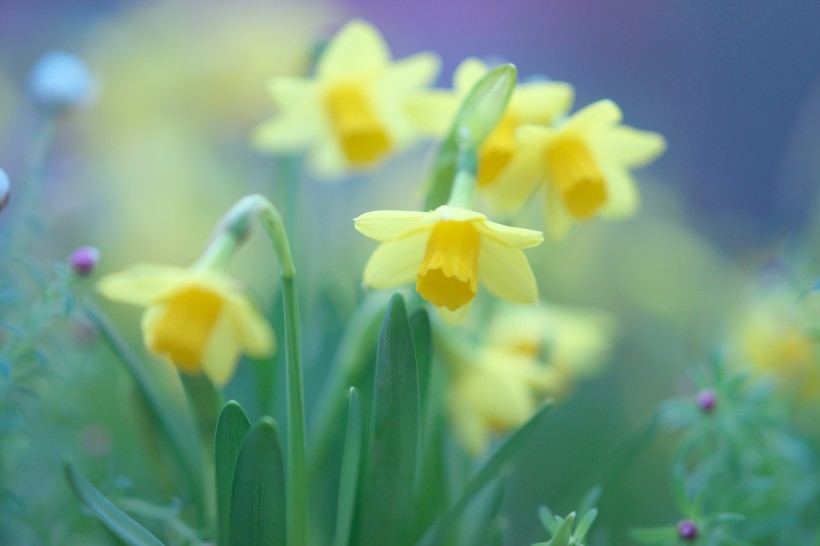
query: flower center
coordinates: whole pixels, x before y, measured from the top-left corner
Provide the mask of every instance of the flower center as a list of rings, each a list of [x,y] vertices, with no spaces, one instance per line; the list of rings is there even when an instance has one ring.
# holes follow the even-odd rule
[[[345,156],[350,163],[358,165],[365,165],[375,162],[389,152],[391,148],[391,141],[383,126],[375,114],[367,96],[361,87],[351,84],[340,84],[331,88],[326,95],[326,103],[332,128],[338,138]]]
[[[167,355],[178,367],[188,372],[198,371],[206,344],[223,304],[222,299],[214,293],[195,286],[175,293],[166,304],[156,326],[149,349],[158,354]]]
[[[418,272],[416,289],[422,297],[439,307],[443,306],[453,311],[470,302],[477,294],[477,276],[480,241],[479,233],[470,222],[456,221],[441,221],[433,229],[427,244],[424,260]]]
[[[607,199],[607,191],[604,177],[586,146],[581,140],[570,138],[564,138],[556,141],[549,149],[547,153],[547,167],[556,189],[561,196],[570,214],[577,219],[585,219],[591,217]]]
[[[505,114],[481,147],[479,153],[479,164],[476,184],[480,187],[485,187],[493,183],[512,158],[516,151],[515,130],[518,124],[515,118],[509,114]]]

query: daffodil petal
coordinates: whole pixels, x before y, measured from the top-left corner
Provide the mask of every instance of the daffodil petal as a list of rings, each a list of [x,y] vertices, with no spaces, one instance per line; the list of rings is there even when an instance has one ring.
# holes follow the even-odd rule
[[[544,171],[543,160],[540,156],[541,147],[530,145],[522,148],[502,170],[494,182],[484,187],[482,193],[492,207],[499,212],[513,212],[523,207],[544,178]]]
[[[433,211],[433,215],[434,215],[442,220],[457,221],[486,220],[486,216],[480,213],[468,209],[464,209],[447,205],[441,205]]]
[[[574,97],[574,89],[571,85],[561,82],[538,82],[519,85],[512,96],[509,107],[509,111],[521,123],[537,123],[546,124],[551,123],[557,118],[567,113],[571,107]]]
[[[280,110],[309,110],[318,98],[319,88],[315,81],[303,78],[289,77],[278,77],[273,79],[269,83],[269,90],[274,103]]]
[[[629,172],[622,168],[611,166],[603,172],[607,183],[607,189],[608,195],[607,202],[601,210],[601,215],[605,217],[614,218],[621,218],[630,216],[635,214],[640,205],[640,194],[638,190],[637,184]]]
[[[490,237],[507,246],[518,249],[524,249],[537,246],[543,242],[543,233],[539,231],[522,228],[512,227],[490,221],[486,221],[481,227],[481,231]]]
[[[415,54],[394,62],[386,72],[379,83],[380,90],[388,92],[407,93],[432,84],[437,77],[440,69],[440,59],[436,54],[428,52]]]
[[[461,62],[454,73],[453,80],[453,86],[457,93],[464,95],[489,71],[489,67],[482,61],[476,58],[470,57]]]
[[[546,231],[551,240],[558,241],[564,238],[571,228],[573,223],[573,219],[566,209],[561,198],[552,186],[548,185],[546,200]]]
[[[639,167],[647,164],[662,154],[666,148],[666,142],[663,136],[654,132],[640,130],[627,126],[619,126],[603,131],[599,131],[593,137],[591,142],[596,151],[596,154],[606,161],[616,162],[625,167]]]
[[[423,260],[429,233],[425,228],[404,237],[381,243],[371,256],[364,270],[363,279],[365,285],[377,289],[387,288],[415,282],[418,270]]]
[[[201,369],[216,386],[222,387],[230,380],[234,373],[241,353],[241,348],[234,334],[229,315],[223,313],[211,331],[202,358]]]
[[[521,250],[513,248],[490,237],[482,237],[481,250],[479,257],[479,278],[489,291],[501,298],[517,303],[534,303],[538,297],[537,284],[528,260]]]
[[[253,357],[261,358],[271,355],[275,349],[276,341],[271,326],[257,310],[249,300],[241,295],[229,299],[225,312],[232,329],[233,336],[239,341],[242,351]]]
[[[251,135],[252,144],[257,148],[288,152],[294,152],[300,150],[308,145],[316,138],[317,132],[315,120],[310,117],[305,117],[288,114],[284,114],[261,123]]]
[[[416,211],[383,210],[368,212],[354,219],[354,228],[367,237],[379,241],[387,241],[399,237],[403,234],[417,227],[431,213]]]
[[[597,127],[603,127],[618,124],[622,119],[622,111],[612,100],[604,99],[591,104],[578,111],[568,120],[561,130],[586,132]]]
[[[324,181],[331,182],[337,182],[343,180],[342,176],[350,170],[350,167],[345,159],[341,150],[335,141],[323,137],[320,141],[315,144],[310,153],[307,161],[310,171],[321,177]]]
[[[450,128],[459,105],[458,99],[451,91],[437,90],[431,90],[408,99],[408,108],[409,116],[422,132],[435,136],[443,136]]]
[[[97,288],[104,297],[115,301],[144,306],[161,299],[172,292],[182,283],[190,279],[191,275],[189,270],[177,267],[140,264],[121,272],[111,274],[104,277],[97,283]]]
[[[319,79],[351,79],[357,76],[371,72],[376,72],[389,63],[390,59],[390,52],[382,36],[376,28],[363,20],[353,20],[339,31],[328,44],[317,64],[316,72]]]
[[[452,325],[456,325],[461,323],[465,319],[468,314],[472,304],[472,302],[468,302],[468,303],[452,311],[444,306],[436,307],[437,311],[446,324]]]

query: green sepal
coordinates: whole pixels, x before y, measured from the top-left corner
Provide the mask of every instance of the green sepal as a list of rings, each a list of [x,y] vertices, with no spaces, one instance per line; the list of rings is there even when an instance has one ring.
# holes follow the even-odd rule
[[[231,497],[229,532],[228,544],[239,546],[286,546],[286,507],[284,466],[281,448],[278,440],[276,423],[269,417],[262,417],[245,437],[239,452],[234,473]]]
[[[516,67],[511,64],[505,64],[488,71],[473,87],[464,100],[448,133],[442,143],[435,160],[426,198],[426,206],[430,211],[448,202],[456,174],[460,170],[467,170],[474,176],[477,168],[477,150],[501,119],[505,111],[516,84]]]
[[[64,461],[64,474],[69,484],[75,493],[89,510],[104,526],[121,540],[131,546],[163,546],[163,543],[152,534],[119,508],[99,491],[70,461]]]
[[[243,408],[237,402],[232,400],[226,404],[219,415],[216,426],[214,446],[215,479],[216,493],[217,519],[217,546],[228,546],[230,512],[232,488],[236,464],[244,438],[251,428],[251,424]]]

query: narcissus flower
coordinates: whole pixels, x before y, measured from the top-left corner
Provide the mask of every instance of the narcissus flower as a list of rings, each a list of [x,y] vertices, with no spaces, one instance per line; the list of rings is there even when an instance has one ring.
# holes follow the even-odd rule
[[[152,353],[168,358],[181,370],[188,373],[204,373],[217,385],[224,385],[232,376],[241,352],[254,357],[266,357],[274,350],[275,341],[270,327],[231,278],[218,271],[202,268],[184,268],[154,265],[137,265],[127,270],[104,277],[97,287],[105,297],[117,301],[147,307],[142,319],[142,328],[145,345]]]
[[[572,104],[574,93],[572,86],[564,82],[539,81],[518,84],[511,97],[505,113],[494,130],[486,139],[479,150],[479,160],[476,185],[481,189],[494,183],[501,174],[514,162],[520,159],[520,147],[516,140],[516,129],[524,124],[550,124],[568,112]],[[430,90],[413,99],[412,106],[414,115],[424,129],[437,136],[444,135],[450,127],[461,103],[475,84],[489,71],[489,67],[479,59],[469,58],[460,63],[453,76],[453,90]]]
[[[382,243],[371,256],[364,271],[364,285],[379,289],[415,282],[417,292],[447,315],[454,312],[458,314],[465,312],[477,293],[479,279],[488,290],[501,298],[520,303],[531,303],[537,301],[537,286],[532,270],[522,250],[539,245],[544,238],[539,231],[509,227],[489,221],[484,215],[470,210],[443,205],[431,212],[379,211],[367,213],[355,219],[355,228],[363,234]]]
[[[392,152],[410,144],[420,135],[408,111],[407,100],[433,82],[439,70],[439,59],[431,53],[422,53],[397,61],[391,61],[391,54],[381,35],[374,27],[364,21],[354,20],[346,25],[328,44],[318,61],[314,78],[274,78],[270,85],[273,99],[280,111],[276,117],[260,126],[253,137],[259,147],[282,152],[291,152],[310,148],[309,163],[318,174],[329,176],[374,165]]]
[[[546,184],[546,198],[547,230],[554,239],[561,238],[574,222],[589,219],[598,215],[614,218],[632,215],[639,205],[639,193],[629,170],[648,164],[665,150],[665,139],[657,133],[642,131],[621,124],[622,112],[616,104],[608,100],[602,100],[585,107],[555,127],[529,125],[521,127],[517,134],[519,144],[522,148],[522,158],[500,174],[496,183],[486,188],[485,196],[500,210],[513,211],[521,207],[541,182]]]

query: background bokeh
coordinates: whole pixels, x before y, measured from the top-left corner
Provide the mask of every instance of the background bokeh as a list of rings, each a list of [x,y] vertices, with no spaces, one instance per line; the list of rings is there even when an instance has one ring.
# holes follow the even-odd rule
[[[189,264],[203,248],[214,222],[235,199],[249,192],[261,192],[278,199],[297,239],[296,252],[307,285],[324,295],[308,302],[305,321],[318,330],[329,302],[341,318],[352,311],[362,266],[373,246],[355,233],[350,219],[367,210],[417,207],[431,147],[410,152],[378,170],[334,186],[307,179],[298,197],[277,182],[292,165],[261,154],[248,146],[248,131],[273,112],[265,87],[270,76],[305,72],[315,47],[352,16],[364,17],[381,29],[397,58],[422,50],[435,50],[444,60],[440,85],[449,85],[452,71],[467,55],[514,62],[523,78],[543,75],[575,85],[578,107],[606,97],[622,105],[626,123],[666,135],[668,153],[638,175],[645,201],[640,215],[626,222],[587,224],[563,242],[530,253],[545,301],[601,307],[618,316],[622,334],[606,373],[582,386],[556,413],[515,469],[505,501],[510,513],[510,544],[537,540],[535,506],[547,502],[560,512],[570,510],[588,488],[607,479],[608,466],[648,421],[659,402],[672,395],[693,392],[685,371],[723,344],[736,302],[746,294],[746,280],[775,258],[812,267],[812,243],[820,233],[816,204],[820,156],[820,4],[815,2],[602,0],[489,2],[420,0],[409,4],[363,0],[312,2],[282,1],[1,1],[0,6],[0,163],[13,179],[20,174],[38,116],[24,96],[27,69],[44,51],[63,49],[83,56],[100,79],[97,104],[69,120],[59,134],[48,170],[43,215],[53,234],[39,246],[42,256],[63,257],[79,244],[94,244],[103,250],[102,273],[140,260]],[[662,440],[652,444],[621,474],[609,482],[600,507],[603,520],[621,537],[629,526],[666,522],[675,515],[669,493],[667,448]],[[258,241],[237,263],[236,275],[247,279],[260,302],[272,302],[274,260]],[[308,400],[323,382],[326,348],[319,339],[308,350]],[[137,314],[111,307],[120,319],[135,323]],[[529,226],[539,227],[536,210]]]

